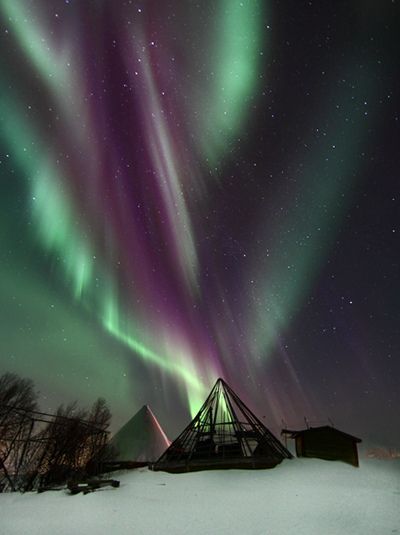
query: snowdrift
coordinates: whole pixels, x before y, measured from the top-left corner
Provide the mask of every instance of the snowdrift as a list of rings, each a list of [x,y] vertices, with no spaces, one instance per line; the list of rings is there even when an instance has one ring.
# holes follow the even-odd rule
[[[383,461],[373,460],[362,461],[358,469],[342,463],[310,459],[286,460],[272,470],[221,470],[180,474],[150,471],[146,468],[112,475],[121,481],[120,489],[105,488],[86,495],[71,496],[66,491],[19,494],[0,494],[1,533],[5,535],[76,535],[84,533],[96,535],[154,535],[168,533],[175,535],[226,535],[295,535],[357,535],[400,534],[400,460]]]

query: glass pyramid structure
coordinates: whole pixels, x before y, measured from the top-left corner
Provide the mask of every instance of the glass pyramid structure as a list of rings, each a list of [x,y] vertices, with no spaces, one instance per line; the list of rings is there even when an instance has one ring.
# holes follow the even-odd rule
[[[113,438],[111,442],[117,453],[116,458],[121,461],[144,462],[154,462],[170,444],[170,443],[157,419],[148,405],[144,405],[118,432]]]

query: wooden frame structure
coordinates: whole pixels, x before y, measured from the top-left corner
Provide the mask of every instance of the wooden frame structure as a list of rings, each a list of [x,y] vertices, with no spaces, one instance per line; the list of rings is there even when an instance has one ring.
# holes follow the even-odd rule
[[[241,400],[223,379],[219,378],[210,393],[197,415],[151,468],[155,470],[161,470],[169,472],[184,472],[211,469],[242,468],[272,468],[286,458],[292,458],[291,454],[282,444],[263,424]]]

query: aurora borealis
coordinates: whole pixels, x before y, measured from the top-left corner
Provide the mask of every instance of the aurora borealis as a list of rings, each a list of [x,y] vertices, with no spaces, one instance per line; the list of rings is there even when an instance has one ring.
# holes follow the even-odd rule
[[[217,377],[222,376],[274,429],[283,421],[294,425],[331,418],[339,428],[388,445],[400,441],[400,430],[394,426],[400,407],[399,215],[398,21],[399,7],[396,0],[337,2],[236,0],[196,1],[118,0],[0,0],[1,76],[0,80],[1,260],[1,341],[0,372],[12,371],[35,379],[46,411],[74,398],[86,405],[102,394],[109,402],[117,428],[144,404],[151,406],[171,438],[198,408]]]

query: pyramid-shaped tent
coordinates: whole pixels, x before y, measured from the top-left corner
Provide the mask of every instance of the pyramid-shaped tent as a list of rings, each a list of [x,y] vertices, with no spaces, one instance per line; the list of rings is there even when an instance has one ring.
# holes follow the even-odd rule
[[[170,472],[181,472],[208,469],[231,468],[273,468],[285,458],[292,458],[291,454],[250,410],[227,384],[223,379],[218,379],[207,399],[194,419],[163,454],[153,466],[153,470],[162,470]]]
[[[120,461],[145,462],[153,462],[163,453],[170,443],[158,421],[149,407],[145,405],[123,426],[113,438],[111,443],[116,451],[116,458]]]

